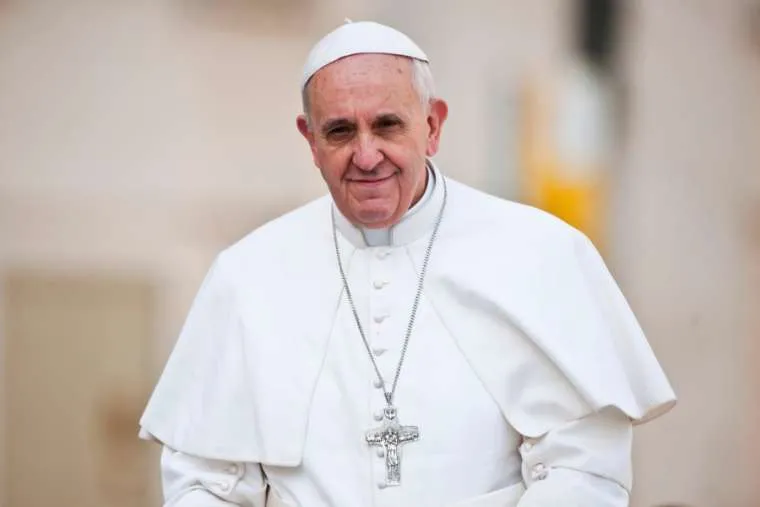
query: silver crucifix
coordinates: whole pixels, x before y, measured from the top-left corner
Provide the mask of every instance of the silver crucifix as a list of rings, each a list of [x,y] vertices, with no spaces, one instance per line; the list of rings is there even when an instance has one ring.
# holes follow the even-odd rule
[[[384,419],[381,427],[368,431],[366,435],[366,441],[371,446],[382,447],[385,455],[386,475],[386,486],[396,486],[400,485],[400,446],[404,444],[418,440],[420,436],[419,430],[417,426],[403,426],[398,423],[396,410],[393,406],[389,406],[384,409]]]

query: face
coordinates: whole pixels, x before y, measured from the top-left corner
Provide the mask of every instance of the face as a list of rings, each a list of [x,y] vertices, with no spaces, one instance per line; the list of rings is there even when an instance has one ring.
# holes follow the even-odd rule
[[[314,75],[308,85],[310,123],[302,114],[297,121],[298,129],[308,141],[315,164],[319,169],[339,210],[355,225],[371,228],[388,227],[398,222],[404,214],[423,194],[427,180],[426,159],[437,152],[442,125],[447,115],[447,105],[441,100],[433,99],[428,107],[424,107],[413,85],[411,60],[391,55],[363,54],[346,57],[323,68]]]

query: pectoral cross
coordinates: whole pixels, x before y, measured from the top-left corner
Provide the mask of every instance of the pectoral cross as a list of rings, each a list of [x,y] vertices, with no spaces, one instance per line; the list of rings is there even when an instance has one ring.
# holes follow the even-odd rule
[[[381,427],[368,431],[366,435],[366,441],[371,446],[382,447],[385,455],[386,475],[386,486],[396,486],[400,485],[400,446],[404,444],[418,440],[420,436],[419,430],[417,426],[404,426],[400,425],[397,419],[396,408],[389,406],[384,409],[384,420]]]

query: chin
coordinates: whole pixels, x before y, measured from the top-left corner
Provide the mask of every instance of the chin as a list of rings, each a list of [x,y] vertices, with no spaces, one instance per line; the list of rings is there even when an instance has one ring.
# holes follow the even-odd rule
[[[384,228],[392,225],[395,221],[395,210],[381,209],[375,209],[371,210],[360,210],[354,213],[355,219],[364,227],[372,229],[379,228]]]

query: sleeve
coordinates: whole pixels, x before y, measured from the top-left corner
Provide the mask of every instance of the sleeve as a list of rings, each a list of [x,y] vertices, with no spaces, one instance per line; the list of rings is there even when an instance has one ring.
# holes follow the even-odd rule
[[[520,447],[523,479],[527,489],[517,507],[555,507],[561,505],[565,507],[628,507],[632,481],[632,423],[622,412],[614,408],[605,408],[588,416],[555,429],[536,439],[526,439]]]
[[[164,507],[265,507],[267,488],[263,473],[259,464],[253,463],[231,462],[200,458],[179,452],[164,445],[161,458],[161,473],[164,496]]]

